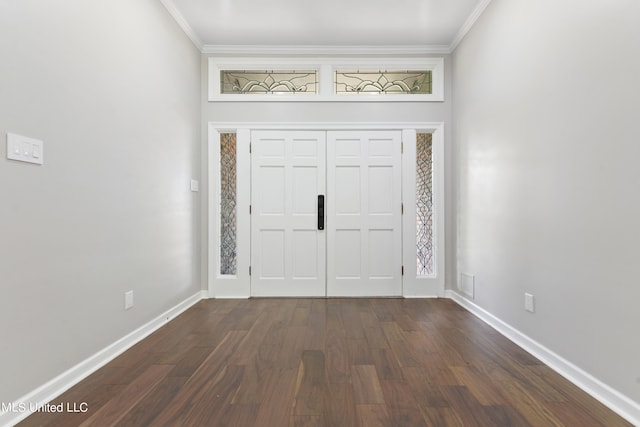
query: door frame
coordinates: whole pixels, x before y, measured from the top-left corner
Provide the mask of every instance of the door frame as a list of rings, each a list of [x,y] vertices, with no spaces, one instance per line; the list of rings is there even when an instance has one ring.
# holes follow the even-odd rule
[[[415,205],[415,196],[404,188],[413,181],[415,186],[415,146],[406,143],[402,158],[403,192],[402,198],[405,209],[403,217],[403,259],[404,271],[402,296],[406,298],[444,297],[445,272],[444,169],[444,122],[358,122],[354,123],[336,122],[208,122],[207,164],[207,201],[204,221],[207,225],[207,278],[208,298],[250,298],[250,246],[251,242],[249,206],[250,202],[250,130],[391,130],[402,131],[403,141],[415,138],[416,132],[432,133],[433,160],[434,236],[435,258],[434,275],[430,277],[416,276],[415,239]],[[236,132],[237,169],[237,275],[221,275],[219,267],[219,234],[220,179],[218,166],[220,162],[220,133]]]

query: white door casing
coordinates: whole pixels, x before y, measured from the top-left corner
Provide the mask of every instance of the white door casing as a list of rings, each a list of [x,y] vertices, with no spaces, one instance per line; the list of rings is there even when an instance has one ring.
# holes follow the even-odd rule
[[[405,297],[425,297],[444,296],[444,282],[445,248],[444,241],[444,124],[425,122],[353,123],[353,124],[325,122],[303,123],[280,123],[210,122],[209,126],[208,205],[208,247],[208,288],[210,298],[229,298],[250,297],[252,279],[249,275],[249,265],[253,265],[255,278],[255,261],[252,237],[253,215],[249,215],[252,179],[252,157],[249,153],[249,141],[254,129],[280,131],[284,129],[304,131],[321,129],[324,134],[328,131],[374,130],[387,131],[393,129],[401,130],[404,149],[402,156],[402,200],[404,204],[404,214],[402,218],[402,253],[404,268],[402,280],[401,295]],[[416,177],[415,158],[415,132],[431,133],[433,137],[433,208],[435,272],[430,276],[416,276],[415,181]],[[238,271],[236,275],[226,276],[220,274],[219,248],[220,242],[220,200],[219,167],[220,133],[237,133],[238,143],[237,172],[238,187],[237,192],[238,204],[237,219],[238,223],[237,250]],[[327,194],[326,205],[327,214],[332,207],[331,198]],[[327,258],[324,262],[326,271],[330,269]],[[315,217],[311,227],[317,226]],[[327,224],[335,221],[328,219]],[[329,229],[323,233],[329,234]],[[331,279],[325,278],[325,283]]]

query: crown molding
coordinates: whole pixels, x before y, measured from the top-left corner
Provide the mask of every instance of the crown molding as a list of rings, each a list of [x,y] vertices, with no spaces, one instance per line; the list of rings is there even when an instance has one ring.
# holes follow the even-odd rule
[[[271,56],[275,55],[292,56],[371,56],[375,55],[396,56],[416,56],[449,54],[454,51],[490,3],[492,0],[481,0],[456,34],[452,42],[448,45],[434,45],[364,46],[294,45],[214,45],[204,44],[176,6],[172,0],[159,0],[200,52],[204,54],[227,56]]]
[[[223,56],[271,56],[275,55],[290,56],[370,56],[374,55],[397,56],[421,56],[433,54],[449,54],[450,50],[448,46],[444,45],[416,45],[394,46],[347,46],[307,45],[204,45],[201,50],[202,53],[207,54]]]
[[[176,6],[172,0],[160,0],[170,14],[175,20],[184,32],[193,43],[199,51],[203,52],[202,51],[204,44],[191,27]]]
[[[451,43],[448,48],[449,52],[453,52],[464,38],[484,11],[491,1],[492,0],[482,0],[476,7],[464,23],[458,32]]]

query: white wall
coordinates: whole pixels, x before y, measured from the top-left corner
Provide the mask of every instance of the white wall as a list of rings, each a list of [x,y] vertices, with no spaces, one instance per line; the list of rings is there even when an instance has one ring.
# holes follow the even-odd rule
[[[640,2],[633,0],[589,1],[571,0],[557,1],[494,0],[453,55],[454,111],[458,177],[459,272],[476,274],[475,303],[636,402],[640,402],[640,309],[639,223],[640,213],[640,108]],[[533,314],[524,311],[524,292],[535,294],[537,311]]]
[[[200,290],[200,194],[189,192],[189,179],[200,174],[200,55],[159,1],[151,0],[68,0],[62,3],[43,0],[0,1],[0,254],[0,402],[9,402],[26,394]],[[7,131],[44,140],[45,164],[40,166],[6,160],[5,141]],[[135,290],[135,307],[127,312],[123,309],[124,291]]]
[[[405,102],[387,103],[363,102],[207,102],[208,88],[208,62],[210,55],[202,55],[202,66],[203,144],[202,146],[203,158],[202,164],[203,181],[206,181],[207,167],[206,153],[208,153],[206,134],[206,123],[211,122],[301,122],[305,123],[322,122],[344,123],[385,122],[445,122],[445,226],[447,230],[446,236],[454,236],[455,219],[454,200],[451,196],[453,184],[452,165],[453,154],[450,133],[452,107],[451,58],[447,55],[435,55],[440,57],[444,56],[444,102]],[[455,239],[446,240],[446,265],[445,280],[455,277]],[[208,278],[206,268],[208,253],[206,245],[203,245],[202,266],[202,289],[208,289]],[[203,191],[203,229],[207,230],[207,213],[206,191]]]

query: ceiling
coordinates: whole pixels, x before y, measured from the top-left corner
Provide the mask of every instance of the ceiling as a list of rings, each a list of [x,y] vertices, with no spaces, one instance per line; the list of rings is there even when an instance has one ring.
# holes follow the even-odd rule
[[[412,48],[441,53],[452,51],[491,0],[227,0],[161,0],[199,49],[205,52],[221,48],[270,46],[275,47],[295,46],[302,47],[343,47]]]

